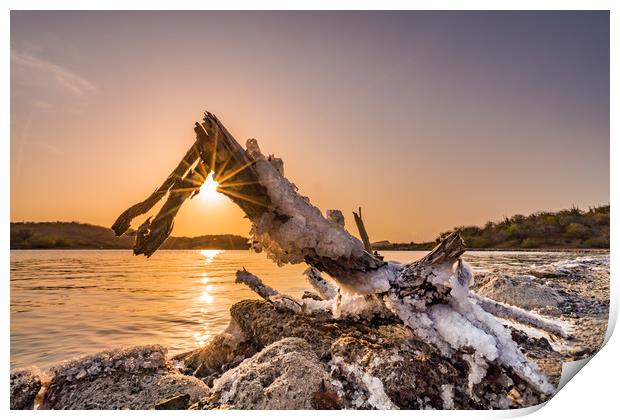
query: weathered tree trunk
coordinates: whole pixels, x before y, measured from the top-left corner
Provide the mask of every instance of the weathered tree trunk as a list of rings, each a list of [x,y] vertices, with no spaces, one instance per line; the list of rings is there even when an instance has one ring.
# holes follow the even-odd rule
[[[527,361],[505,329],[469,296],[468,287],[473,275],[470,268],[459,259],[465,251],[465,245],[456,231],[443,239],[425,258],[407,265],[385,262],[371,253],[370,243],[359,214],[356,220],[364,243],[347,232],[335,214],[327,218],[284,177],[282,161],[272,156],[264,156],[253,139],[249,139],[244,150],[214,115],[206,112],[202,124],[195,125],[196,141],[174,171],[151,196],[122,213],[112,227],[118,236],[128,229],[132,219],[148,211],[168,193],[167,200],[157,215],[143,223],[138,230],[134,252],[151,256],[170,234],[174,218],[183,202],[197,192],[210,171],[219,185],[218,190],[233,200],[244,212],[252,223],[253,242],[279,264],[305,262],[317,270],[328,274],[339,286],[338,291],[331,289],[318,272],[309,272],[310,282],[326,297],[331,297],[329,301],[299,300],[278,293],[252,274],[244,271],[238,273],[237,280],[246,284],[277,307],[305,314],[328,313],[338,318],[341,313],[381,314],[386,311],[396,315],[419,336],[446,353],[466,351],[471,364],[472,380],[492,362],[508,366],[544,393],[551,393],[552,387],[533,365]],[[464,338],[453,332],[463,330]],[[348,293],[344,299],[341,290]]]
[[[243,210],[254,225],[264,224],[267,219],[274,230],[288,228],[291,220],[301,213],[314,218],[312,222],[323,230],[317,234],[317,245],[294,249],[306,263],[336,279],[347,290],[363,293],[387,291],[391,284],[401,284],[408,289],[413,287],[438,298],[438,287],[429,283],[424,285],[427,276],[433,276],[440,268],[455,262],[466,248],[457,234],[449,237],[428,257],[423,270],[413,266],[397,267],[388,265],[368,251],[370,244],[362,222],[361,235],[365,240],[366,246],[351,235],[341,226],[324,218],[318,209],[310,204],[309,200],[298,195],[295,187],[282,176],[281,161],[277,160],[278,165],[269,165],[276,159],[263,156],[254,140],[248,141],[248,150],[244,150],[213,114],[206,112],[203,121],[195,125],[196,140],[177,167],[160,187],[144,201],[133,206],[121,214],[112,227],[118,236],[127,230],[133,218],[148,211],[169,192],[168,199],[153,221],[147,220],[138,230],[134,253],[149,256],[153,254],[170,234],[175,216],[183,202],[197,192],[209,172],[215,172],[215,180],[220,184],[217,190],[228,196]],[[326,238],[340,241],[335,244],[350,248],[342,255],[326,252],[322,247]],[[288,193],[295,202],[295,213],[280,203],[273,203],[271,197]],[[261,183],[259,168],[263,174],[263,178],[269,176],[272,183],[279,182],[279,186],[270,190]],[[285,253],[292,247],[282,246]]]
[[[149,211],[167,192],[171,192],[168,205],[153,220],[162,220],[162,228],[154,229],[144,226],[139,241],[134,249],[135,253],[150,256],[163,242],[169,234],[172,219],[183,201],[191,196],[191,190],[198,190],[202,184],[201,180],[195,178],[188,182],[184,182],[190,175],[183,175],[196,161],[197,151],[206,173],[214,172],[220,185],[218,190],[233,200],[246,214],[255,225],[267,212],[277,223],[284,224],[293,216],[272,205],[270,197],[265,188],[260,182],[255,166],[257,157],[262,160],[262,156],[252,156],[244,150],[213,114],[206,113],[202,124],[196,123],[195,130],[197,139],[178,166],[159,189],[145,200],[122,213],[112,227],[117,235],[121,235],[128,229],[132,219]],[[374,271],[386,265],[381,260],[366,252],[358,252],[354,255],[338,258],[329,258],[322,256],[320,251],[310,247],[303,249],[303,259],[309,264],[337,278],[353,273],[362,274]],[[175,184],[184,192],[176,195]],[[333,229],[345,230],[334,225]],[[345,232],[350,239],[357,240]]]
[[[257,181],[257,175],[253,173],[252,160],[245,151],[224,128],[214,115],[206,113],[202,124],[196,123],[194,129],[196,136],[195,142],[175,169],[158,189],[146,199],[123,212],[114,223],[112,228],[118,236],[127,231],[133,219],[147,212],[169,192],[173,193],[180,190],[191,193],[176,197],[169,207],[174,208],[173,204],[177,205],[176,210],[191,194],[199,190],[207,175],[211,172],[217,173],[216,181],[221,182],[220,191],[225,194],[241,207],[250,218],[256,217],[262,213],[269,203],[263,187]],[[202,168],[198,171],[202,177],[198,176],[188,179],[192,173],[187,171],[200,162]],[[145,236],[142,241],[151,241],[150,236]],[[159,245],[155,243],[150,247],[156,250]],[[141,253],[139,248],[135,253]]]
[[[189,168],[196,164],[200,157],[198,149],[200,144],[196,141],[188,151],[179,164],[160,186],[148,197],[143,201],[132,206],[121,214],[114,223],[112,228],[118,237],[128,230],[133,219],[147,212],[165,196],[177,181],[184,178]]]

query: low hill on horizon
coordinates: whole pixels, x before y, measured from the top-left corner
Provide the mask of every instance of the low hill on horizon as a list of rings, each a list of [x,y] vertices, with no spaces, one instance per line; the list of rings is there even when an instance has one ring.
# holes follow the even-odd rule
[[[430,250],[445,236],[454,231],[459,231],[469,249],[583,249],[587,248],[608,249],[610,241],[610,205],[592,207],[586,212],[574,207],[556,212],[538,212],[528,216],[520,215],[505,218],[498,222],[487,222],[483,227],[475,226],[461,226],[441,234],[435,241],[419,243],[395,243],[385,240],[372,243],[374,250]],[[110,228],[77,222],[10,222],[10,249],[131,249],[134,242],[133,232],[117,237]],[[223,234],[221,235],[205,235],[194,237],[169,237],[160,249],[249,249],[248,238],[237,235]]]
[[[388,241],[380,241],[372,244],[374,250],[425,250],[432,249],[442,238],[455,231],[460,233],[469,249],[585,249],[589,248],[600,249],[608,249],[610,245],[610,205],[591,207],[587,212],[574,207],[556,212],[539,212],[526,216],[518,214],[511,217],[507,217],[498,222],[487,222],[483,227],[475,226],[460,226],[443,233],[433,242],[417,243],[392,243]]]
[[[135,238],[130,234],[117,237],[110,228],[89,224],[74,222],[10,222],[10,249],[132,249]],[[248,238],[236,235],[224,234],[222,235],[206,235],[194,237],[170,237],[163,244],[161,249],[249,249]]]

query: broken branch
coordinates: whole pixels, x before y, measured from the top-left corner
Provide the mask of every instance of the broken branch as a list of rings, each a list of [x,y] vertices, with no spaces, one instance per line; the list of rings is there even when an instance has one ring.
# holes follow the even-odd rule
[[[359,206],[359,213],[353,212],[354,218],[362,241],[365,249],[368,253],[372,254],[372,249],[368,234],[365,227],[362,217],[362,210]]]

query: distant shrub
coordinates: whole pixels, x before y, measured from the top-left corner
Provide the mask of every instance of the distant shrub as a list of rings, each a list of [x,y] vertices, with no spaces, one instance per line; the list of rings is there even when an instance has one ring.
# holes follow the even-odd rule
[[[457,228],[460,232],[462,236],[471,236],[478,235],[482,233],[482,231],[479,227],[475,226],[466,226],[458,228]]]
[[[604,205],[606,206],[602,206],[590,207],[588,213],[595,214],[605,214],[609,215],[610,211],[610,206],[608,205]]]
[[[28,240],[29,239],[33,236],[32,231],[28,229],[21,229],[17,231],[15,235],[16,239],[23,242]]]
[[[579,238],[583,239],[584,238],[588,236],[589,230],[587,227],[582,224],[573,222],[571,223],[570,223],[566,226],[565,231],[570,237]]]
[[[609,224],[610,220],[610,214],[608,213],[593,213],[590,217],[595,223],[605,225],[605,224]]]
[[[587,247],[594,248],[608,248],[610,247],[610,243],[609,238],[591,238],[593,239],[589,239],[584,242]]]
[[[505,230],[499,230],[494,232],[493,232],[488,236],[492,242],[497,244],[503,242],[507,241],[511,239],[511,234],[509,233]]]
[[[465,243],[467,247],[474,248],[487,248],[492,247],[490,242],[487,238],[481,237],[467,237],[467,236],[463,238]]]
[[[537,245],[536,241],[530,238],[525,238],[521,243],[521,247],[526,248],[535,248]]]
[[[56,243],[54,239],[46,237],[38,237],[33,240],[31,244],[33,248],[42,249],[54,248]]]
[[[551,214],[547,214],[541,216],[540,220],[542,224],[550,226],[558,226],[559,222],[557,216]]]
[[[514,238],[519,236],[521,231],[520,226],[516,223],[511,223],[505,230],[507,234],[508,234],[510,238]]]

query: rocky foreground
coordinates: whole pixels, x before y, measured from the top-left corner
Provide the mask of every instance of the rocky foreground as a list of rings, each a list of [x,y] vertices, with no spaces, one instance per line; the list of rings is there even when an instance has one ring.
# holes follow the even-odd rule
[[[502,409],[526,407],[541,403],[551,397],[540,392],[509,369],[498,364],[490,364],[485,372],[476,372],[467,349],[448,357],[418,337],[397,318],[376,318],[371,321],[323,320],[278,310],[265,301],[245,300],[232,306],[230,327],[203,347],[180,355],[170,356],[165,348],[157,345],[111,350],[61,363],[44,372],[36,368],[14,370],[11,374],[11,409],[226,409]],[[562,363],[589,355],[599,349],[603,339],[609,305],[609,259],[597,256],[555,265],[533,266],[527,275],[507,272],[489,272],[478,276],[477,293],[561,322],[569,328],[570,335],[566,340],[546,334],[531,334],[514,324],[508,327],[522,351],[556,386],[560,378]],[[484,377],[471,381],[479,373]]]
[[[546,399],[512,372],[499,366],[490,366],[484,380],[472,386],[468,381],[469,367],[465,355],[446,358],[436,349],[416,337],[396,319],[380,320],[373,324],[344,321],[322,321],[276,310],[267,302],[246,299],[231,308],[232,319],[229,328],[205,346],[189,353],[169,357],[162,346],[144,346],[104,352],[69,361],[43,372],[35,368],[12,371],[11,377],[11,409],[20,409],[64,409],[341,409],[346,408],[375,409],[476,409],[524,407],[540,403]],[[552,378],[559,379],[560,363],[548,363],[553,351],[545,339],[532,340],[522,335],[513,335],[534,360],[546,360],[541,365]]]
[[[589,356],[599,350],[603,343],[608,324],[610,302],[609,297],[610,284],[609,261],[609,253],[586,253],[581,257],[568,259],[549,264],[541,264],[533,257],[532,261],[522,261],[511,269],[498,257],[498,266],[483,273],[476,273],[476,285],[473,289],[481,295],[540,315],[564,325],[569,335],[569,340],[556,340],[553,344],[562,353],[563,361],[570,361]],[[471,255],[470,260],[476,261],[476,257]]]

